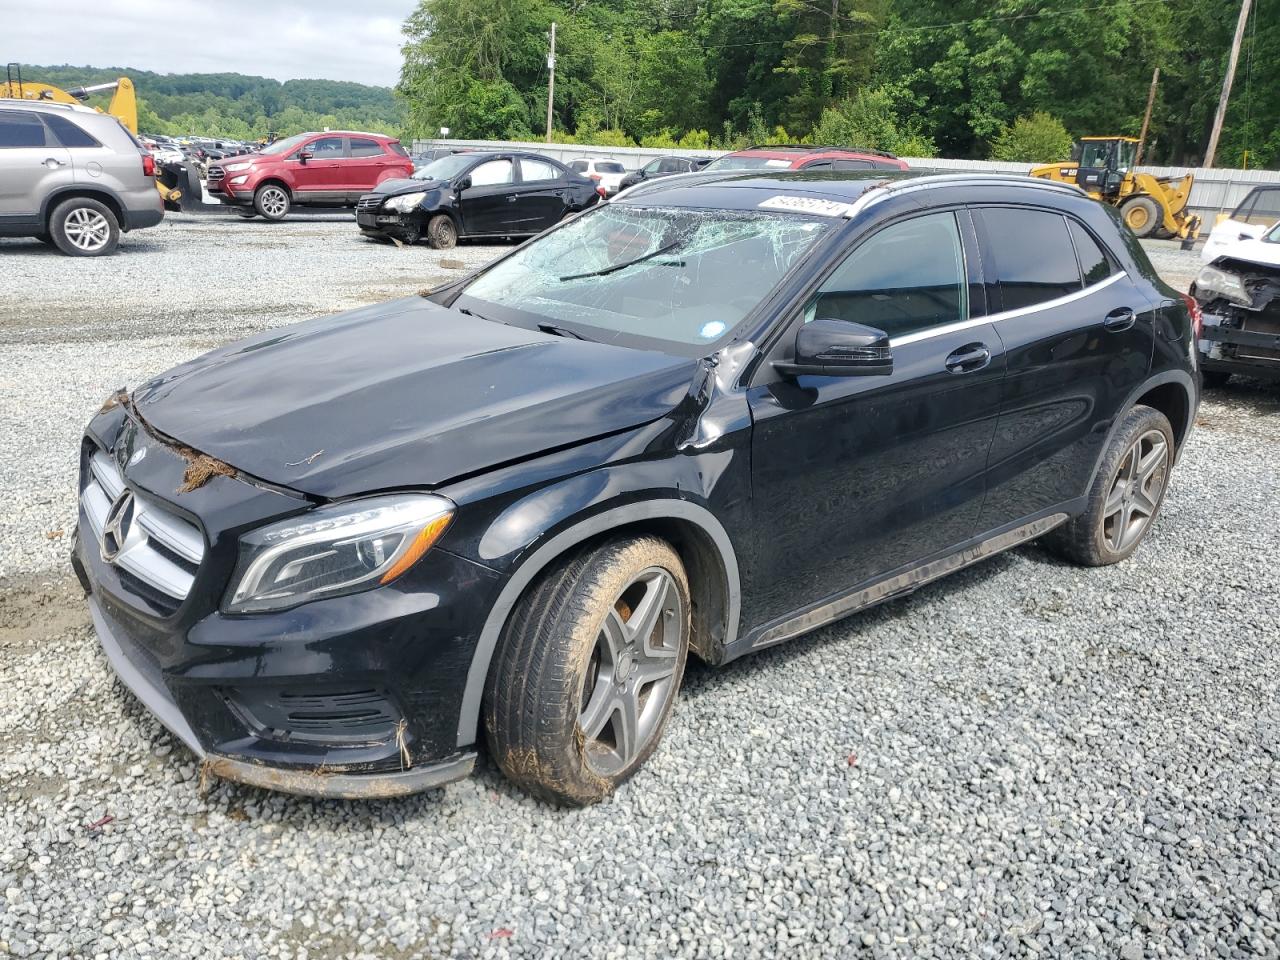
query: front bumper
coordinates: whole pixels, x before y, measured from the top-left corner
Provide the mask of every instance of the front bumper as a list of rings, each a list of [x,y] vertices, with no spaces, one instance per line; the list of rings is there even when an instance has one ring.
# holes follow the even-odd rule
[[[1261,312],[1240,310],[1218,313],[1204,312],[1203,328],[1197,344],[1201,369],[1209,371],[1218,371],[1272,379],[1280,379],[1280,310],[1273,309]]]
[[[476,753],[469,752],[448,760],[403,770],[371,774],[346,774],[327,771],[321,766],[306,768],[274,766],[262,762],[206,750],[167,689],[160,671],[143,656],[139,656],[131,641],[118,635],[106,616],[98,599],[90,594],[88,601],[94,628],[107,659],[119,678],[141,703],[176,737],[203,761],[203,768],[215,776],[253,786],[307,796],[343,799],[370,799],[403,796],[441,786],[469,775],[474,768]]]
[[[420,236],[423,228],[423,218],[416,212],[402,214],[380,210],[368,210],[358,209],[356,215],[357,225],[363,234],[372,235],[394,236],[398,238],[415,239]]]
[[[235,616],[221,613],[218,605],[234,566],[239,532],[299,507],[297,500],[233,478],[217,478],[195,492],[172,496],[182,476],[182,460],[165,447],[151,442],[147,456],[124,470],[123,481],[135,497],[179,511],[201,525],[208,545],[184,600],[161,608],[140,591],[138,578],[105,559],[83,503],[71,561],[86,592],[98,639],[113,669],[144,705],[216,775],[268,788],[323,797],[391,797],[429,788],[466,775],[475,763],[473,743],[460,741],[463,692],[477,638],[502,579],[497,572],[436,547],[393,584],[360,593],[320,600],[278,613]],[[86,440],[82,471],[97,449],[114,444]]]

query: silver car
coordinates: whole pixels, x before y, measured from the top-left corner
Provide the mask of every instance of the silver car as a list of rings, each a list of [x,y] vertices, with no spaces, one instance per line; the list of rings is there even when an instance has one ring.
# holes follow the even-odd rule
[[[153,226],[163,220],[163,202],[154,182],[155,160],[115,117],[81,106],[0,98],[0,236],[34,236],[72,256],[99,256],[115,252],[121,232]]]

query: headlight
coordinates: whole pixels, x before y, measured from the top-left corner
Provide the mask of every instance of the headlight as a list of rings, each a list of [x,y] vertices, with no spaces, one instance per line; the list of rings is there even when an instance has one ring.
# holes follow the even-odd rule
[[[224,169],[231,172],[250,169],[251,163],[252,162],[247,161],[243,162],[238,162],[223,165]]]
[[[247,175],[240,175],[242,176],[235,177],[230,180],[231,185],[240,185],[244,184],[247,180]]]
[[[425,190],[396,196],[389,199],[384,205],[386,209],[402,213],[410,212],[418,206],[426,196]]]
[[[229,613],[251,613],[281,610],[320,598],[351,593],[392,582],[411,567],[441,536],[453,515],[454,506],[448,499],[428,494],[407,494],[371,498],[322,507],[299,516],[255,530],[240,537],[240,556],[224,610]]]
[[[1205,292],[1216,294],[1224,298],[1247,306],[1252,304],[1252,298],[1245,287],[1243,277],[1211,266],[1206,266],[1198,274],[1195,281],[1197,294],[1201,295]]]

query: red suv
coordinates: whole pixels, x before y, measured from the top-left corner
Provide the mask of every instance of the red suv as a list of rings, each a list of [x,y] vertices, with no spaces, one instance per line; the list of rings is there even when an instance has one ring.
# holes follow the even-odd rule
[[[761,169],[770,168],[796,170],[844,170],[869,169],[906,170],[908,164],[892,154],[873,149],[807,145],[759,145],[724,155],[707,164],[703,169],[710,171]]]
[[[409,178],[414,168],[407,152],[397,139],[373,133],[339,131],[301,134],[270,144],[259,152],[218,161],[208,167],[207,186],[209,193],[223,204],[234,206],[245,216],[260,215],[269,220],[282,220],[294,205],[354,207],[361,196],[388,179]]]

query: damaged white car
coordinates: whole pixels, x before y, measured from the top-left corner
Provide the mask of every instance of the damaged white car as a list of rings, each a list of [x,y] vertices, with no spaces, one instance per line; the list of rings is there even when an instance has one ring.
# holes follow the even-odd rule
[[[1222,386],[1233,373],[1269,379],[1280,379],[1280,222],[1255,238],[1242,239],[1231,245],[1200,271],[1190,291],[1202,309],[1203,319],[1198,339],[1199,358],[1204,384],[1209,387]]]

